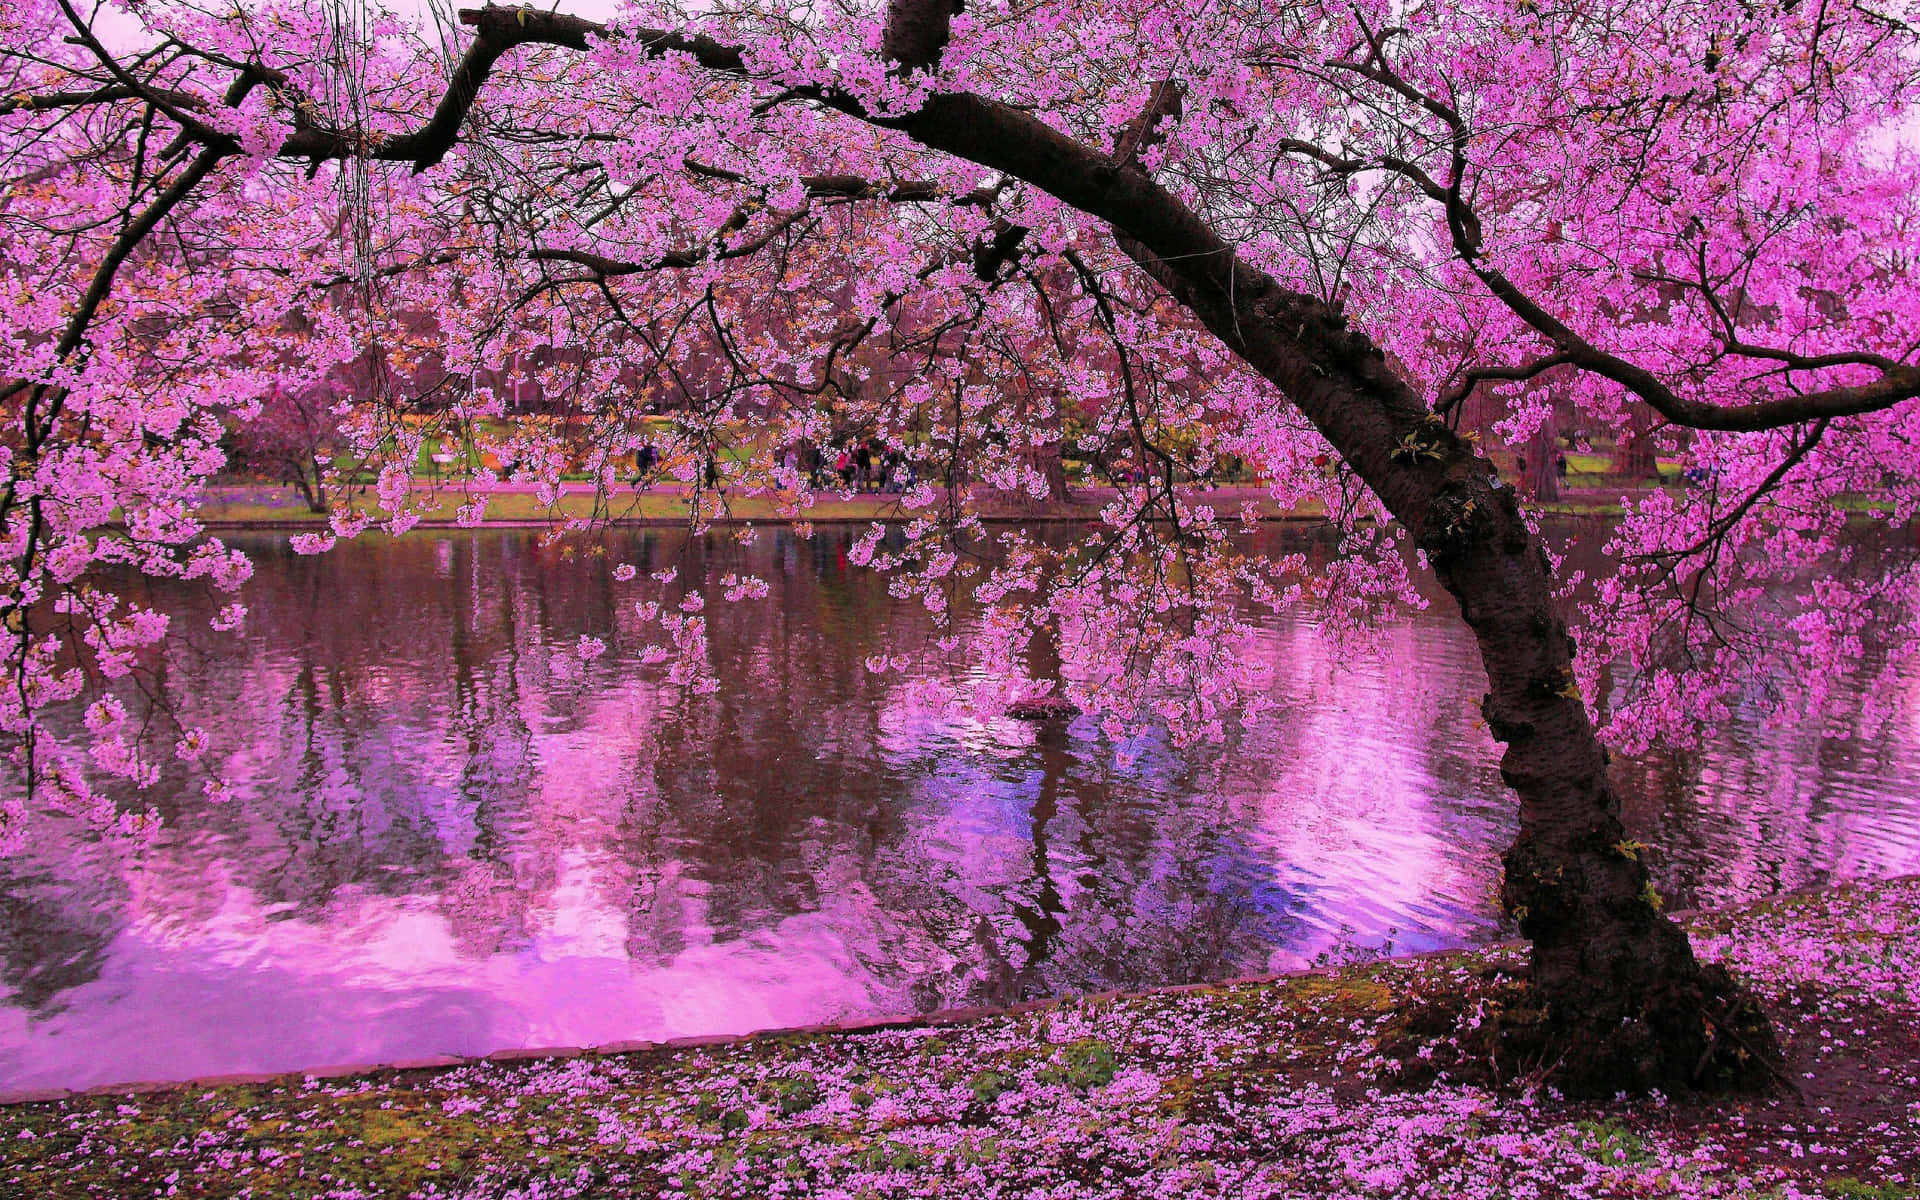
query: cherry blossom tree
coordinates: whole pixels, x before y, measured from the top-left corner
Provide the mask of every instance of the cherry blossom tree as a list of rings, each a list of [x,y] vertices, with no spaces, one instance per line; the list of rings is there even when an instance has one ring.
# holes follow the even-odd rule
[[[391,15],[298,0],[229,10],[141,0],[105,19],[66,0],[24,0],[0,16],[0,231],[8,288],[0,528],[15,766],[42,791],[86,807],[100,778],[152,779],[162,762],[111,691],[167,629],[164,615],[122,605],[103,581],[116,568],[240,587],[248,568],[193,521],[224,420],[249,420],[262,393],[311,386],[407,313],[435,314],[440,370],[467,381],[432,425],[371,404],[341,430],[379,482],[299,548],[419,520],[412,464],[426,436],[473,440],[551,496],[565,465],[583,460],[609,497],[642,441],[648,405],[676,412],[667,454],[699,463],[699,516],[752,492],[802,520],[818,485],[788,451],[855,430],[915,467],[899,543],[876,529],[856,550],[937,615],[972,605],[1005,699],[1021,693],[1028,642],[1043,630],[1067,695],[1117,728],[1149,719],[1196,738],[1263,707],[1233,668],[1248,609],[1318,608],[1337,637],[1412,599],[1405,550],[1456,599],[1489,677],[1483,710],[1520,813],[1501,898],[1533,946],[1531,979],[1558,1080],[1592,1090],[1754,1080],[1772,1052],[1765,1021],[1724,973],[1698,964],[1620,823],[1606,745],[1635,749],[1748,706],[1798,712],[1878,618],[1913,633],[1911,564],[1852,547],[1857,520],[1907,527],[1920,494],[1920,301],[1910,104],[1920,44],[1909,5],[1677,0],[1657,6],[1506,0],[1443,5],[1178,3],[698,5],[646,0],[605,25],[558,12],[482,7],[423,33]],[[1609,576],[1563,578],[1524,501],[1456,423],[1467,400],[1498,405],[1507,444],[1549,443],[1556,414],[1690,456],[1689,486],[1638,500],[1613,535]],[[1124,469],[1098,528],[1073,547],[986,533],[962,502],[968,481],[1046,498],[1068,413],[1084,431],[1073,450]],[[1324,506],[1348,553],[1322,568],[1237,554],[1231,534],[1253,514],[1216,512],[1195,484],[1228,457],[1271,481],[1275,503]],[[702,603],[661,572],[638,602],[682,674],[702,648]],[[488,435],[514,398],[486,381],[527,376],[570,420]],[[85,746],[56,746],[42,715],[88,703]],[[487,470],[478,471],[460,519],[484,518]],[[1801,602],[1764,613],[1783,580]]]
[[[335,445],[337,422],[332,411],[336,399],[330,388],[320,387],[291,391],[270,386],[268,394],[261,399],[258,415],[238,424],[228,455],[228,466],[238,471],[249,472],[292,487],[310,512],[321,515],[328,511],[327,475]]]

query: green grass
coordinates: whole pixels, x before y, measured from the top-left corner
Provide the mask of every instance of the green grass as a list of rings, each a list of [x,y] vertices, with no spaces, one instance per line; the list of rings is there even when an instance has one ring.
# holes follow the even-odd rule
[[[1627,1164],[1637,1165],[1651,1162],[1653,1157],[1642,1137],[1616,1118],[1577,1121],[1572,1128],[1581,1140],[1580,1150],[1594,1161],[1608,1165]]]
[[[1920,1197],[1920,1186],[1909,1184],[1873,1184],[1851,1177],[1842,1177],[1827,1179],[1821,1186],[1828,1195],[1839,1200],[1915,1200]]]
[[[309,512],[295,499],[281,506],[248,499],[226,499],[217,493],[201,507],[200,518],[217,525],[324,525],[327,517]],[[485,511],[487,523],[545,522],[559,518],[594,516],[593,496],[567,493],[556,506],[544,506],[531,493],[511,492],[491,495]],[[689,516],[687,497],[678,493],[617,493],[610,507],[598,515],[617,521],[684,522]],[[843,500],[832,498],[817,501],[804,518],[821,522],[903,518],[907,515],[894,496]],[[765,522],[785,520],[765,497],[738,497],[728,499],[726,520]],[[462,499],[456,493],[425,509],[422,521],[452,523]]]

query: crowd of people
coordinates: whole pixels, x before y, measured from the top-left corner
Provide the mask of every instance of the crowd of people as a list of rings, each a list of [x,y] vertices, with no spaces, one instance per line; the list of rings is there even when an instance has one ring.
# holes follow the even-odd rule
[[[782,461],[790,476],[806,479],[814,489],[838,488],[861,493],[903,493],[916,485],[919,476],[914,464],[901,451],[887,447],[875,439],[835,444],[824,451],[808,442],[787,449]],[[640,446],[634,456],[634,486],[643,489],[658,481],[654,477],[661,461],[658,451],[649,442]],[[713,487],[720,483],[717,460],[707,457],[704,475],[706,486]]]
[[[826,452],[809,444],[788,450],[786,460],[789,470],[808,479],[812,487],[822,489],[834,487],[862,493],[898,493],[907,491],[918,483],[915,465],[899,450],[886,447],[875,439],[831,446]]]

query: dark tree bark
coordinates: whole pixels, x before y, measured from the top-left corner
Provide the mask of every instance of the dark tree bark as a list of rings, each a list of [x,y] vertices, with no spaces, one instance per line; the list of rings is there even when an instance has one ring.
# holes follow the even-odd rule
[[[1523,491],[1535,501],[1541,503],[1555,503],[1561,498],[1561,481],[1558,468],[1561,452],[1559,444],[1559,422],[1557,414],[1548,417],[1520,451],[1525,465],[1520,474],[1520,485]]]
[[[1624,480],[1637,481],[1654,481],[1660,478],[1656,450],[1651,434],[1652,421],[1646,413],[1636,411],[1630,418],[1627,426],[1617,440],[1610,462],[1610,473]]]
[[[1073,500],[1066,468],[1063,443],[1057,441],[1048,443],[1036,452],[1038,469],[1044,474],[1048,484],[1050,502],[1056,504],[1070,504]]]
[[[883,35],[883,56],[905,69],[930,69],[936,66],[949,38],[951,18],[961,7],[957,0],[932,0],[928,2],[889,5],[888,18]]]
[[[1561,1086],[1588,1092],[1759,1082],[1772,1041],[1763,1018],[1721,970],[1700,967],[1682,930],[1661,913],[1644,863],[1624,832],[1606,758],[1572,677],[1573,644],[1556,606],[1547,558],[1491,463],[1437,419],[1364,334],[1348,329],[1343,313],[1313,297],[1288,291],[1240,258],[1200,217],[1145,175],[1022,114],[970,96],[941,94],[899,125],[920,142],[1021,177],[1111,225],[1124,251],[1307,416],[1415,539],[1476,636],[1489,682],[1482,713],[1505,748],[1500,771],[1520,800],[1520,833],[1504,858],[1503,902],[1533,945],[1530,985],[1545,1008]]]
[[[1021,454],[1032,469],[1044,476],[1048,489],[1046,499],[1037,502],[1029,495],[1023,492],[1008,499],[1028,506],[1050,508],[1067,504],[1071,502],[1064,458],[1064,443],[1060,440],[1051,440],[1024,450]],[[1016,400],[1017,420],[1026,428],[1031,420],[1031,397],[1023,391]],[[1057,433],[1063,423],[1057,408],[1049,421],[1049,433]]]

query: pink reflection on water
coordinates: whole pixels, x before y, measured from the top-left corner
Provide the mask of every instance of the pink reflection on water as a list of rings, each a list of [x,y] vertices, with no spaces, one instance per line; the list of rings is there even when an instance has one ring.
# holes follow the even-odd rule
[[[1371,656],[1342,667],[1310,628],[1278,625],[1247,649],[1278,709],[1222,746],[1176,749],[1150,735],[1116,746],[1084,720],[1051,728],[927,708],[911,679],[863,671],[866,656],[925,638],[925,622],[888,604],[877,582],[833,570],[831,540],[705,547],[685,570],[750,570],[777,582],[774,600],[710,612],[721,693],[692,701],[661,688],[621,647],[622,600],[592,564],[543,556],[527,539],[486,535],[355,546],[320,561],[261,557],[248,642],[213,659],[180,652],[166,674],[184,717],[218,732],[214,754],[238,784],[233,801],[211,805],[187,788],[164,796],[167,830],[142,858],[58,833],[0,870],[0,1086],[65,1085],[720,1032],[1287,968],[1355,948],[1449,945],[1493,930],[1492,888],[1512,819],[1475,706],[1483,684],[1469,647],[1442,615],[1395,627]],[[1663,885],[1709,898],[1795,885],[1842,872],[1920,870],[1920,736],[1908,710],[1850,740],[1735,727],[1704,753],[1622,765],[1637,833],[1665,848]],[[611,631],[615,650],[575,678],[553,672],[551,652]],[[667,552],[639,538],[618,556],[654,568]],[[391,594],[412,598],[406,622],[370,619]],[[1913,681],[1888,677],[1863,686],[1912,697]]]

